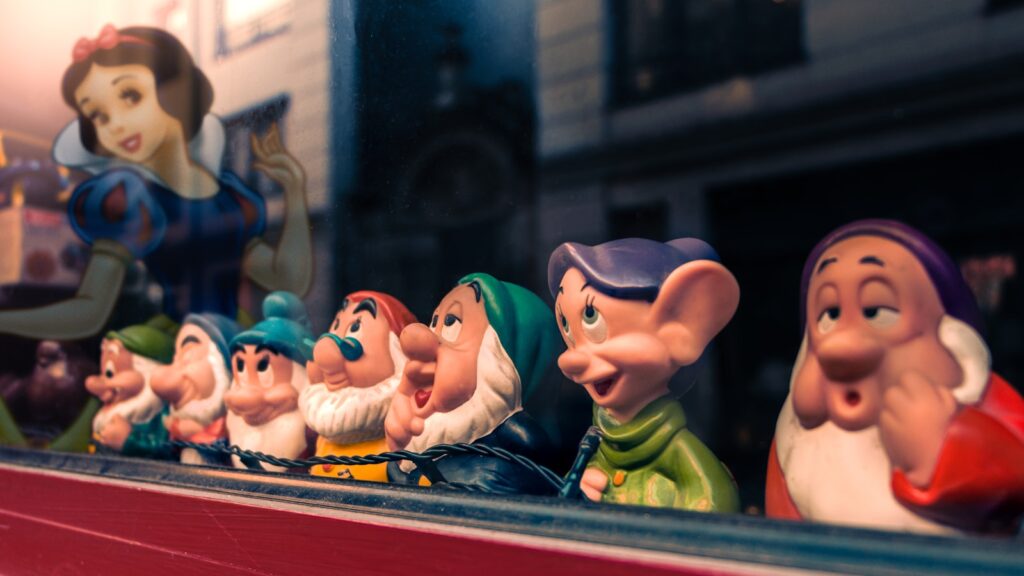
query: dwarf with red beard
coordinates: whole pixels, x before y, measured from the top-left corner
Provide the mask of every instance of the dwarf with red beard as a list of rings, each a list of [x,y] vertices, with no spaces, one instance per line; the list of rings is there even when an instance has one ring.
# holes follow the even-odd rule
[[[187,315],[176,339],[173,362],[168,366],[156,368],[152,381],[153,391],[169,405],[169,412],[164,420],[170,439],[205,444],[222,443],[226,437],[224,395],[230,382],[228,343],[240,329],[235,322],[219,314],[204,313]],[[189,448],[181,451],[180,462],[191,464],[219,464],[221,459],[212,453],[205,453]]]
[[[402,329],[417,320],[400,301],[384,293],[369,291],[360,291],[347,295],[336,315],[329,332],[320,337],[313,350],[313,360],[306,365],[311,384],[299,397],[299,406],[308,424],[318,435],[315,456],[360,456],[385,452],[384,420],[406,363],[399,340]],[[337,466],[328,464],[311,467],[314,475],[383,482],[387,482],[386,463],[360,466]]]
[[[790,392],[779,417],[769,462],[766,511],[769,516],[928,532],[1013,530],[1024,512],[1024,400],[990,368],[989,352],[979,334],[980,314],[959,269],[942,249],[918,231],[894,221],[864,220],[841,227],[818,244],[805,264],[801,287],[802,313],[805,317],[805,336],[793,373]]]
[[[555,355],[556,334],[551,312],[539,297],[519,286],[479,273],[466,276],[441,300],[428,325],[412,324],[404,329],[399,340],[408,361],[384,423],[388,449],[422,452],[438,444],[470,443],[499,448],[536,460],[543,457],[549,441],[542,427],[523,410],[523,402],[536,390]],[[552,489],[534,472],[495,457],[463,454],[445,456],[435,462],[436,469],[446,481],[470,486],[491,493],[516,494],[548,494]],[[419,483],[425,474],[410,461],[388,463],[388,480],[400,483]]]
[[[264,320],[235,336],[230,343],[232,372],[231,386],[223,397],[227,408],[226,426],[230,443],[246,450],[256,451],[283,458],[299,458],[307,452],[309,439],[304,418],[298,407],[298,398],[308,385],[306,363],[312,359],[313,336],[304,304],[295,294],[279,291],[268,294],[263,303]],[[236,456],[232,456],[233,465],[240,468],[248,467]],[[262,468],[282,472],[280,467],[262,464]]]
[[[167,435],[160,417],[166,405],[152,390],[150,382],[154,371],[171,360],[174,348],[173,323],[161,316],[159,321],[132,326],[108,333],[101,344],[101,371],[99,375],[89,376],[85,382],[86,388],[104,403],[93,419],[93,441],[98,451],[111,451],[131,456],[171,457],[171,451],[166,447]]]

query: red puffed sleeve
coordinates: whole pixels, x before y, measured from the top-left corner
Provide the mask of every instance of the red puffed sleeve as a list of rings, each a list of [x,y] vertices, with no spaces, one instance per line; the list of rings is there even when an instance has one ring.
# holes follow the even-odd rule
[[[948,430],[932,480],[926,488],[920,488],[912,484],[901,471],[895,471],[892,480],[892,488],[897,500],[916,513],[942,523],[969,530],[1010,530],[1024,513],[1024,432],[1021,428],[1024,421],[1024,400],[1000,377],[993,375],[984,397],[979,405],[964,407],[955,417]]]

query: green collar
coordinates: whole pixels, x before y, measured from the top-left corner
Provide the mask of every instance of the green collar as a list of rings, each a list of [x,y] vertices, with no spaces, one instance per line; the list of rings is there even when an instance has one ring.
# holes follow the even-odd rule
[[[644,465],[661,455],[667,445],[678,431],[686,427],[685,414],[677,401],[668,395],[652,402],[645,407],[629,422],[621,424],[604,409],[594,404],[594,422],[601,430],[603,437],[599,450],[611,465],[618,468],[630,468]]]

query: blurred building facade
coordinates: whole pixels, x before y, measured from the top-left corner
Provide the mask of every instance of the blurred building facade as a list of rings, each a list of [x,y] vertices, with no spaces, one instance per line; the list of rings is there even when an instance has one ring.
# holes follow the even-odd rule
[[[960,0],[887,2],[882,0],[539,0],[536,4],[538,135],[539,150],[538,247],[545,254],[562,241],[599,242],[615,237],[640,236],[662,240],[689,235],[710,239],[739,280],[743,293],[737,317],[720,337],[706,375],[684,400],[693,424],[745,483],[744,501],[755,506],[777,409],[785,396],[802,329],[798,324],[799,269],[814,243],[835,226],[862,217],[891,217],[904,220],[932,235],[966,266],[1005,257],[1012,263],[1024,256],[1019,231],[1024,219],[1019,191],[1024,179],[1019,160],[1024,138],[1024,12],[1015,1]],[[1021,364],[1020,283],[1006,275],[998,311],[990,309],[989,338],[997,370],[1014,373]]]

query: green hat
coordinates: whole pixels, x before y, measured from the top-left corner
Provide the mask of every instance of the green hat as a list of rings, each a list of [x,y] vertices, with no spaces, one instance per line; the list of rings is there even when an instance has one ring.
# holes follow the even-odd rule
[[[164,315],[158,315],[143,324],[129,326],[106,334],[105,338],[118,340],[131,352],[162,364],[169,364],[173,360],[175,345],[175,338],[179,325]]]
[[[560,340],[551,310],[538,296],[518,285],[501,281],[486,273],[472,273],[460,279],[459,284],[468,284],[475,281],[480,287],[488,320],[496,332],[503,347],[513,362],[520,377],[524,403],[541,382],[547,369],[556,357],[556,343]]]
[[[312,349],[315,343],[305,305],[296,295],[283,291],[274,291],[264,299],[263,306],[264,319],[249,329],[238,334],[230,341],[229,346],[232,351],[244,345],[261,345],[269,347],[289,358],[294,362],[304,365],[307,361],[312,360]]]

